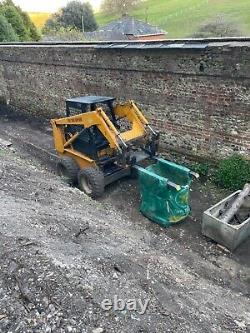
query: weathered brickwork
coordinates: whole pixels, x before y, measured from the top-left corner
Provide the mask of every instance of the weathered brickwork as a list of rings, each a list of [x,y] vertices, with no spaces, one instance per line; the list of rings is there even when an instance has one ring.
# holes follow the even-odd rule
[[[115,96],[122,100],[134,99],[152,122],[162,133],[162,147],[193,155],[214,158],[219,158],[237,152],[249,156],[250,138],[250,42],[232,42],[222,46],[217,43],[211,43],[204,48],[140,49],[103,49],[84,45],[30,46],[0,46],[0,100],[8,100],[10,104],[22,111],[47,117],[55,117],[64,113],[64,100],[68,97],[87,94],[93,94]]]

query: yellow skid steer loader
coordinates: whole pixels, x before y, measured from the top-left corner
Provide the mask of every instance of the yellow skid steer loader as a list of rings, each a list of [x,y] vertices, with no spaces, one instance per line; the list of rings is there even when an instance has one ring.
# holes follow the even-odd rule
[[[71,184],[77,184],[87,194],[93,198],[97,198],[103,195],[105,186],[123,177],[131,175],[135,165],[144,160],[152,158],[156,155],[159,138],[159,134],[154,131],[147,120],[132,100],[124,104],[115,103],[115,98],[99,96],[83,96],[66,100],[66,117],[58,119],[51,120],[56,151],[62,157],[58,163],[57,168],[59,175],[63,177]]]

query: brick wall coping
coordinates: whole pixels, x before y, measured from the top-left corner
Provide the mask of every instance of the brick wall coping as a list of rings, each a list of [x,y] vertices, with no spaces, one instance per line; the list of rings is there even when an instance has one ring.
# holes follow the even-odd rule
[[[15,48],[16,47],[20,48],[31,47],[56,47],[60,46],[65,47],[75,47],[94,48],[127,49],[203,49],[211,47],[245,47],[250,48],[250,37],[241,37],[233,38],[217,38],[195,39],[179,39],[147,41],[117,41],[95,42],[43,42],[33,43],[29,42],[23,43],[0,43],[0,48],[11,47]]]

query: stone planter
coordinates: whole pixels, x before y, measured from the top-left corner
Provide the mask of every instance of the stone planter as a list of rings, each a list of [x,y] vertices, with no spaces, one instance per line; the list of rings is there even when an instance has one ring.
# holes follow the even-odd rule
[[[230,205],[236,198],[241,191],[237,191],[207,210],[203,213],[202,226],[202,234],[212,239],[218,243],[226,247],[232,251],[234,250],[243,242],[250,236],[250,217],[246,219],[240,224],[230,224],[222,222],[217,216],[219,211],[224,209],[224,208],[227,203]],[[242,206],[239,211],[239,215],[246,215],[246,212],[250,212],[250,197],[249,195]]]

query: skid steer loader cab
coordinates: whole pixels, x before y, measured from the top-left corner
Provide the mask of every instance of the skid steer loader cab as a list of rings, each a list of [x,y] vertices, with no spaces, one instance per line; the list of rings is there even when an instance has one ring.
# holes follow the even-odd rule
[[[72,143],[72,147],[76,150],[82,153],[87,155],[95,160],[98,159],[98,153],[104,149],[109,147],[109,143],[97,126],[92,126],[88,128],[84,131],[82,131],[82,125],[67,125],[65,129],[65,135],[69,137],[79,131],[81,132],[80,134],[76,140]],[[94,111],[98,108],[102,108],[112,122],[115,123],[115,117],[114,112],[113,105],[115,98],[108,97],[94,96],[88,96],[84,97],[79,97],[66,100],[66,116],[69,117],[80,113],[84,113]]]
[[[159,136],[151,127],[146,119],[132,100],[124,104],[119,104],[115,102],[115,98],[103,96],[82,96],[66,100],[66,117],[58,119],[51,120],[53,131],[54,141],[57,152],[61,157],[57,167],[58,173],[68,181],[72,185],[78,184],[81,189],[87,194],[94,198],[100,197],[103,193],[105,186],[125,176],[130,176],[134,165],[144,160],[155,156],[157,149]]]

